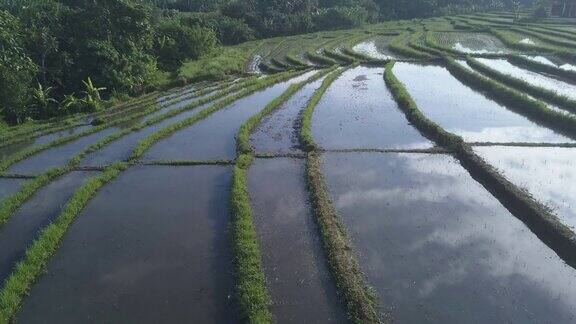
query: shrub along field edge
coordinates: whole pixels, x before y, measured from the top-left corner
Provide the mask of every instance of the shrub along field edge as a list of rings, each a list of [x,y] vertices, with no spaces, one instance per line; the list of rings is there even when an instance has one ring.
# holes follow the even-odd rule
[[[411,124],[436,143],[449,149],[460,162],[468,171],[475,180],[479,182],[489,191],[516,217],[526,224],[528,228],[553,250],[566,262],[573,267],[576,267],[576,235],[569,227],[564,224],[545,206],[535,200],[527,193],[513,184],[475,153],[472,147],[463,141],[461,137],[447,132],[422,114],[402,83],[395,77],[392,70],[394,63],[393,61],[386,66],[385,79],[387,85]]]

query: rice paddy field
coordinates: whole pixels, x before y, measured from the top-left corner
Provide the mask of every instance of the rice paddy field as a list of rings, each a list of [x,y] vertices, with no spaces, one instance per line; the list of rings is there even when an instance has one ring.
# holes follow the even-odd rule
[[[0,323],[183,323],[575,323],[576,313],[576,20],[514,20],[511,12],[438,17],[425,20],[395,21],[354,29],[269,39],[249,43],[244,73],[216,81],[197,83],[140,97],[96,113],[47,122],[32,122],[0,132]]]

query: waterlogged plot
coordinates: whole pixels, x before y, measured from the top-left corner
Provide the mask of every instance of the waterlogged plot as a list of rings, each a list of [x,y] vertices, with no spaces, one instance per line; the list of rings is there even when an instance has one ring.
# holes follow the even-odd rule
[[[380,35],[355,45],[353,48],[354,51],[364,54],[376,59],[386,59],[397,58],[398,55],[393,53],[389,50],[388,45],[392,39],[396,37],[396,35]]]
[[[3,282],[11,272],[15,264],[24,256],[26,249],[38,235],[39,231],[46,226],[59,215],[63,207],[79,186],[90,176],[95,175],[95,173],[85,172],[71,172],[44,187],[22,206],[0,229],[0,245],[3,247],[0,250],[0,280]]]
[[[572,99],[576,99],[576,85],[570,84],[551,77],[546,76],[542,74],[518,67],[503,59],[489,59],[479,58],[478,61],[485,65],[502,73],[504,73],[516,78],[521,79],[533,85],[549,90],[554,91],[558,94],[568,97]]]
[[[307,203],[306,186],[304,179],[304,160],[280,159],[256,159],[248,172],[249,188],[254,220],[260,243],[266,280],[272,299],[272,312],[277,322],[282,323],[346,323],[346,317],[343,312],[344,308],[337,299],[336,288],[329,273],[322,253],[321,244],[311,210]]]
[[[533,197],[550,207],[560,220],[576,230],[576,150],[572,148],[548,147],[504,147],[492,146],[490,147],[476,147],[474,150],[488,162],[500,170],[505,177],[520,187],[527,189]]]
[[[209,97],[214,94],[214,92],[210,92],[206,94],[199,96],[186,97],[180,98],[180,100],[174,103],[168,105],[151,114],[146,116],[141,120],[144,122],[155,118],[166,113],[185,107],[201,100]]]
[[[576,71],[576,65],[571,64],[566,62],[562,60],[547,56],[537,55],[533,56],[529,55],[521,55],[524,57],[531,60],[561,69],[566,70]]]
[[[350,234],[363,271],[379,295],[382,308],[391,312],[396,323],[504,323],[573,322],[576,315],[576,270],[568,266],[468,174],[452,157],[446,155],[394,154],[330,154],[324,157],[324,172],[333,201]]]
[[[92,127],[93,126],[87,125],[81,125],[73,127],[57,132],[36,137],[32,139],[10,145],[0,148],[0,160],[4,159],[17,152],[22,151],[31,147],[35,145],[43,145],[63,137],[71,136],[82,132]]]
[[[256,152],[278,153],[299,152],[299,140],[298,136],[299,118],[301,112],[305,107],[314,93],[320,86],[324,78],[322,78],[306,85],[281,106],[278,110],[263,119],[263,120],[257,127],[250,138],[250,143]]]
[[[439,45],[467,54],[472,54],[505,53],[509,52],[503,43],[492,35],[481,33],[442,32],[438,32],[433,34]]]
[[[144,156],[144,160],[199,160],[222,159],[233,159],[235,155],[235,136],[239,128],[244,121],[264,108],[270,101],[279,96],[292,84],[305,80],[316,72],[309,72],[285,82],[280,83],[241,99],[194,125],[178,132],[154,145]]]
[[[81,162],[81,166],[101,166],[108,165],[117,161],[124,161],[128,159],[134,148],[141,140],[164,127],[190,117],[208,108],[220,100],[220,99],[213,102],[207,103],[191,110],[186,111],[182,113],[166,119],[160,122],[143,128],[135,132],[133,132],[113,142],[99,150],[87,155]]]
[[[228,242],[228,201],[231,173],[228,167],[208,166],[192,167],[135,167],[128,170],[101,190],[89,203],[69,229],[60,247],[47,266],[47,271],[33,287],[18,316],[21,323],[75,323],[89,321],[99,323],[125,323],[130,322],[151,323],[182,322],[205,323],[233,323],[237,321],[234,304],[231,297],[233,293],[232,260]]]
[[[26,180],[27,179],[0,178],[0,205],[4,199],[10,196],[19,190]]]
[[[9,173],[26,174],[38,174],[54,167],[61,167],[65,165],[76,155],[83,151],[86,147],[111,134],[119,129],[115,127],[111,127],[95,133],[82,137],[71,142],[42,151],[30,157],[15,164],[9,168]]]
[[[345,72],[330,87],[317,106],[312,119],[312,132],[314,140],[321,148],[328,149],[371,148],[383,149],[387,148],[410,149],[431,147],[433,145],[421,135],[408,122],[386,87],[383,77],[383,68],[360,67]]]
[[[425,115],[448,131],[461,136],[468,142],[546,142],[551,143],[574,142],[568,138],[536,124],[522,116],[508,110],[504,107],[467,87],[450,74],[444,67],[406,63],[397,63],[394,67],[394,73],[405,86],[412,97]]]

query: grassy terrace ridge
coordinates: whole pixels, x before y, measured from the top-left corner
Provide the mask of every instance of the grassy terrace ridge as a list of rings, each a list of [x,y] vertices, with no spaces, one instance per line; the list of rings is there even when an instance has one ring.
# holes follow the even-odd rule
[[[315,92],[307,104],[300,117],[300,123],[301,127],[299,136],[300,144],[303,150],[309,152],[315,150],[316,146],[312,137],[311,126],[312,120],[312,116],[315,108],[323,96],[330,86],[346,69],[341,68],[334,71],[326,77],[323,81],[321,85]]]
[[[289,79],[304,73],[306,71],[290,72],[284,72],[267,77],[263,79],[256,79],[252,85],[244,87],[241,91],[231,96],[227,97],[195,115],[179,122],[167,126],[148,136],[139,142],[134,149],[129,159],[130,161],[134,161],[138,159],[153,145],[160,140],[169,136],[179,130],[192,125],[201,120],[206,118],[215,112],[226,107],[235,101],[246,96],[275,84]]]
[[[232,217],[231,238],[234,256],[236,283],[236,295],[240,310],[241,318],[248,323],[272,323],[272,316],[268,308],[270,304],[270,297],[265,284],[265,277],[262,266],[262,259],[257,234],[254,226],[247,184],[247,171],[252,161],[252,156],[247,154],[239,155],[233,168],[230,205]]]
[[[355,323],[370,323],[391,322],[390,318],[386,315],[379,314],[375,294],[366,282],[353,251],[348,235],[330,199],[328,192],[321,170],[321,159],[317,152],[308,152],[306,160],[306,179],[310,200],[315,217],[315,221],[319,229],[323,248],[325,252],[331,273],[335,281],[339,293],[345,302],[349,319]]]
[[[428,59],[433,58],[426,53],[412,49],[412,48],[406,45],[409,37],[407,33],[402,33],[391,40],[389,44],[389,49],[398,54],[417,59]]]
[[[508,109],[524,116],[533,121],[576,140],[576,116],[563,113],[549,109],[545,104],[537,100],[532,99],[526,95],[520,92],[507,87],[496,81],[485,77],[476,72],[469,70],[457,63],[451,58],[445,57],[444,62],[449,71],[458,79],[462,82],[480,91],[489,97],[501,103]]]
[[[28,248],[25,255],[22,260],[18,262],[12,273],[4,283],[0,292],[0,324],[9,323],[15,316],[21,305],[22,301],[35,281],[45,268],[50,258],[55,252],[68,228],[84,208],[98,190],[105,184],[116,178],[127,166],[125,163],[117,163],[107,168],[100,174],[89,179],[82,187],[78,189],[64,207],[62,211],[54,221],[40,232],[38,237]]]
[[[413,125],[425,136],[451,152],[467,170],[474,179],[480,183],[516,217],[526,224],[528,228],[553,250],[568,264],[572,267],[576,267],[576,234],[568,226],[563,223],[545,206],[535,200],[525,191],[513,184],[475,153],[470,144],[465,143],[461,137],[446,131],[423,115],[414,101],[409,94],[404,86],[394,75],[392,69],[395,62],[391,62],[386,67],[384,78],[388,87],[409,121]]]
[[[573,113],[576,113],[576,100],[558,94],[557,92],[533,85],[523,80],[504,73],[502,73],[486,65],[471,57],[467,57],[466,62],[474,69],[506,85],[526,93],[534,97],[545,100],[556,105],[561,108]]]

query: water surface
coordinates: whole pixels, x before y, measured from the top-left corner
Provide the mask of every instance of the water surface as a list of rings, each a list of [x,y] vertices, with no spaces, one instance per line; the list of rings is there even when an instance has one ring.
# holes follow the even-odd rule
[[[0,229],[0,261],[0,281],[4,281],[10,274],[14,266],[25,254],[26,249],[33,241],[37,237],[39,232],[59,215],[64,206],[74,193],[77,188],[90,176],[95,175],[95,173],[80,172],[71,172],[43,187],[19,208]]]
[[[353,48],[354,51],[361,53],[376,59],[390,59],[398,57],[389,50],[388,45],[392,39],[396,37],[395,35],[381,35],[368,40],[367,40],[355,45]]]
[[[51,168],[65,166],[70,160],[89,146],[95,143],[101,139],[119,130],[115,127],[111,127],[100,131],[77,139],[59,146],[54,147],[40,152],[28,158],[18,162],[11,166],[8,171],[9,173],[24,174],[39,174]]]
[[[279,83],[236,101],[230,105],[216,112],[205,119],[191,126],[179,131],[155,144],[143,157],[147,160],[200,160],[223,159],[233,159],[235,155],[236,135],[239,128],[248,118],[262,110],[270,101],[279,96],[292,84],[305,80],[317,71],[311,71],[288,81]]]
[[[509,110],[505,107],[487,98],[483,94],[476,92],[453,77],[447,69],[439,66],[421,65],[400,62],[394,65],[394,74],[404,85],[423,113],[429,118],[448,131],[461,136],[467,141],[472,142],[547,142],[551,143],[572,142],[574,141],[551,130],[538,125],[524,117]]]
[[[414,128],[410,125],[396,103],[386,86],[382,74],[384,69],[359,66],[342,74],[330,87],[324,95],[315,109],[312,119],[312,133],[314,141],[323,149],[374,148],[423,148],[432,146],[431,142],[426,139]]]
[[[307,202],[307,195],[304,171],[304,160],[278,158],[274,159],[256,159],[250,169],[248,174],[250,195],[254,221],[260,243],[267,285],[272,298],[272,311],[277,323],[346,323],[346,317],[343,304],[337,298],[336,287],[329,274],[322,250],[319,236],[310,207]]]
[[[517,185],[528,190],[534,197],[551,208],[556,215],[566,224],[576,230],[576,148],[546,147],[513,147],[491,146],[489,147],[475,147],[474,150],[488,162],[500,170],[505,177]]]
[[[250,140],[252,145],[256,152],[273,152],[278,153],[295,152],[299,152],[299,118],[301,113],[314,93],[320,86],[324,78],[323,78],[306,85],[274,112],[264,118],[251,135]]]
[[[391,312],[396,323],[572,323],[576,318],[576,270],[568,266],[479,184],[452,158],[446,155],[402,154],[330,154],[325,157],[323,169],[332,199],[350,234],[362,269],[379,296],[382,308]]]
[[[231,173],[229,167],[209,166],[185,167],[135,167],[128,170],[98,192],[68,230],[59,248],[49,262],[47,270],[32,288],[17,318],[23,323],[76,323],[88,321],[98,323],[234,323],[238,321],[233,300],[232,256],[229,250],[228,232],[228,201]]]
[[[27,179],[2,178],[0,178],[0,205],[4,199],[8,197],[17,192]]]
[[[560,95],[566,96],[572,99],[576,99],[576,85],[570,84],[562,81],[542,74],[518,67],[503,59],[492,59],[478,58],[478,61],[502,73],[504,73],[516,78],[521,79],[531,84],[545,89],[553,91]]]

